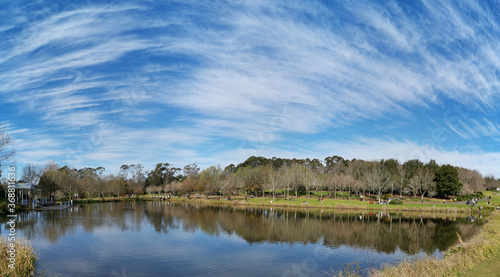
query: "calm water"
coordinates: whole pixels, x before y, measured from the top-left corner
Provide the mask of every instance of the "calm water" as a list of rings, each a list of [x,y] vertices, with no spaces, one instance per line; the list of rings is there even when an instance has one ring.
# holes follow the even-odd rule
[[[360,213],[339,213],[332,210],[295,210],[243,208],[204,206],[158,202],[139,202],[135,203],[103,203],[80,205],[65,211],[28,212],[18,215],[18,234],[30,239],[38,253],[46,276],[283,276],[326,276],[325,271],[341,268],[344,264],[358,261],[361,268],[399,261],[403,258],[430,255],[439,255],[450,246],[457,242],[456,232],[460,233],[465,240],[474,234],[479,227],[463,218],[422,217],[418,215],[407,217],[394,214]],[[8,233],[2,220],[0,231],[3,236]]]

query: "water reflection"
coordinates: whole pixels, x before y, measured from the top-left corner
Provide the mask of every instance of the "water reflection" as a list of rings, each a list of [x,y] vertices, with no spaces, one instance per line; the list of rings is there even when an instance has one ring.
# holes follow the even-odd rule
[[[465,241],[477,231],[478,225],[471,222],[468,218],[444,217],[413,215],[409,217],[396,214],[363,212],[359,213],[342,213],[331,210],[315,210],[307,209],[301,210],[266,208],[250,208],[226,206],[204,206],[188,204],[175,204],[166,202],[101,203],[76,206],[69,210],[61,211],[26,212],[18,215],[18,228],[29,240],[40,236],[53,244],[65,237],[71,237],[80,229],[87,233],[92,233],[98,230],[118,230],[122,232],[141,233],[141,229],[148,225],[152,227],[156,233],[167,234],[172,230],[181,230],[185,232],[195,232],[201,230],[205,233],[216,237],[222,235],[237,235],[250,244],[270,243],[303,244],[321,244],[327,247],[337,248],[343,245],[361,249],[372,249],[380,253],[392,254],[399,250],[411,255],[421,252],[432,254],[437,250],[442,251],[457,243],[457,232]]]

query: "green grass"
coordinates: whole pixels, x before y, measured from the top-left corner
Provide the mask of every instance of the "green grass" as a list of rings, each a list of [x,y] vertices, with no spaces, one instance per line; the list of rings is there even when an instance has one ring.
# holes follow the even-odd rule
[[[376,204],[376,201],[363,201],[356,200],[334,199],[324,199],[323,203],[318,201],[317,197],[313,198],[300,197],[295,199],[295,201],[285,200],[282,198],[278,198],[271,204],[272,197],[266,197],[264,198],[261,197],[257,198],[248,198],[248,203],[239,199],[237,204],[251,204],[271,206],[302,207],[314,207],[337,208],[350,208],[357,209],[355,208],[370,210],[380,210],[384,209],[397,211],[402,210],[440,210],[468,212],[470,208],[469,206],[461,204],[450,204],[416,203],[405,203],[402,205],[382,205]],[[307,202],[307,204],[303,204],[303,202]],[[373,204],[369,203],[373,202]]]
[[[500,271],[500,252],[499,250],[496,254],[479,263],[473,268],[463,275],[464,276],[476,277],[483,276],[498,276],[498,275]]]
[[[485,200],[482,200],[478,202],[478,205],[483,206],[483,208],[486,206],[488,206],[487,202],[488,200],[488,196],[492,195],[491,196],[491,202],[496,208],[499,204],[500,206],[500,197],[499,193],[490,191],[483,191],[484,197],[485,195]],[[496,195],[493,194],[495,193]],[[492,206],[491,204],[490,206]]]
[[[230,201],[225,200],[228,196],[212,196],[207,200],[205,196],[193,197],[189,200],[184,197],[175,197],[170,200],[177,201],[192,201],[215,202],[219,202],[229,203],[237,205],[251,205],[268,206],[291,207],[299,208],[306,207],[347,209],[380,210],[407,211],[434,211],[457,212],[461,212],[465,213],[470,211],[470,206],[448,201],[443,205],[442,200],[434,199],[424,199],[425,203],[420,203],[420,198],[410,201],[407,197],[403,197],[404,204],[400,205],[378,205],[376,200],[369,200],[365,198],[365,201],[360,201],[359,199],[352,196],[351,200],[340,198],[324,198],[323,204],[318,200],[318,196],[312,196],[308,198],[304,196],[296,198],[291,195],[294,201],[286,200],[283,196],[275,198],[275,201],[271,204],[272,196],[262,197],[248,198],[248,202],[246,202],[244,196],[231,197]],[[109,202],[133,201],[137,199],[144,200],[156,200],[150,195],[142,195],[137,198],[117,197],[94,198],[79,200],[75,200],[74,203]],[[492,211],[494,207],[483,204],[483,211],[487,213]],[[492,200],[497,200],[500,205],[500,195],[492,196]],[[480,208],[474,207],[472,212],[478,213]],[[302,203],[307,201],[307,205]],[[220,201],[216,200],[220,198]]]
[[[416,261],[405,261],[393,267],[389,266],[379,271],[375,271],[370,275],[378,277],[401,276],[423,276],[471,276],[475,277],[486,276],[497,276],[500,271],[500,211],[495,211],[487,217],[487,222],[476,235],[467,242],[463,244],[459,244],[447,250],[443,259],[438,260],[431,257],[426,258]]]

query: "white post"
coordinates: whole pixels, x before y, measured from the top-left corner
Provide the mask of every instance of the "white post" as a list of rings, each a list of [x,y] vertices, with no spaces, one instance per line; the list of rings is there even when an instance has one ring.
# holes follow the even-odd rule
[[[60,202],[60,208],[62,211],[62,202]]]

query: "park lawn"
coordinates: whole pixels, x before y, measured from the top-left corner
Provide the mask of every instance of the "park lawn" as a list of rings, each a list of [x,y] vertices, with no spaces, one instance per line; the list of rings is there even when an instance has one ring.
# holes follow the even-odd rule
[[[464,274],[464,276],[478,277],[481,276],[498,276],[498,275],[500,271],[500,249],[497,253],[489,257],[485,260],[479,263],[473,268],[471,270]]]
[[[423,209],[428,210],[455,209],[464,211],[468,211],[470,207],[466,205],[449,203],[445,204],[421,203],[405,203],[401,205],[380,205],[376,204],[376,201],[366,201],[339,199],[324,199],[323,204],[316,198],[308,198],[304,197],[294,198],[296,201],[285,200],[282,198],[277,198],[271,203],[273,197],[257,198],[248,198],[248,203],[254,204],[278,206],[311,207],[347,208],[351,207],[354,208],[358,207],[363,209],[376,210],[386,209],[395,210],[418,210]],[[307,204],[303,204],[303,202],[307,202]],[[373,202],[373,204],[369,203]]]
[[[500,205],[500,197],[499,193],[491,191],[484,191],[482,192],[485,198],[483,198],[485,199],[480,201],[479,200],[478,205],[484,206],[482,207],[488,206],[487,202],[488,200],[488,196],[492,195],[491,196],[491,202],[495,207],[499,205]],[[496,195],[493,194],[496,193]]]

